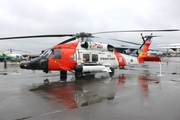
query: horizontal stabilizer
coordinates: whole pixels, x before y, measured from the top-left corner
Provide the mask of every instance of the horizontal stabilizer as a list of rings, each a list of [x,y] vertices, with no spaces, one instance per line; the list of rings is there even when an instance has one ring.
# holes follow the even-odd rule
[[[153,62],[161,62],[161,58],[158,56],[147,56],[144,58],[144,61],[148,62],[146,61]]]

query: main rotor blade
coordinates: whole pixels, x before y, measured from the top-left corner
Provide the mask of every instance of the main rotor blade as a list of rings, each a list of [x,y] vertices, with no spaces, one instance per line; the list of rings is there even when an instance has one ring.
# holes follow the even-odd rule
[[[73,38],[68,39],[58,44],[64,44],[70,42],[77,39],[75,38],[77,37],[73,37]]]
[[[113,40],[123,42],[132,44],[137,45],[141,45],[141,44],[128,41],[121,40],[117,39],[111,39]]]
[[[91,33],[93,34],[97,34],[110,33],[124,32],[166,32],[179,31],[179,29],[162,29],[160,30],[129,30],[115,31],[107,31],[103,32]]]
[[[72,37],[75,35],[71,34],[56,34],[52,35],[41,35],[27,36],[22,36],[12,37],[8,37],[0,38],[0,40],[14,39],[18,39],[27,38],[35,38],[48,37],[64,37],[68,36]]]

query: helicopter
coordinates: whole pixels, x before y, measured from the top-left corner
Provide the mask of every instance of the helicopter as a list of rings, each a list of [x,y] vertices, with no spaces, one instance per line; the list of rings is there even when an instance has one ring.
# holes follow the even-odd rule
[[[7,54],[3,51],[0,51],[0,62],[2,62],[6,59],[7,60],[11,60],[13,58],[11,56],[5,55]]]
[[[4,51],[0,52],[0,62],[3,62],[4,60],[12,62],[20,62],[26,60],[26,59],[23,55],[19,53],[15,53],[14,51],[18,51],[22,52],[29,53],[29,52],[21,50],[9,49],[6,50],[8,51]]]
[[[143,47],[138,56],[136,57],[124,54],[117,52],[113,45],[98,42],[94,42],[91,38],[94,38],[96,34],[112,33],[119,32],[157,32],[176,31],[180,31],[177,29],[171,29],[169,30],[133,30],[115,31],[111,31],[92,33],[87,33],[83,32],[75,34],[66,34],[44,35],[38,35],[26,36],[10,37],[0,38],[0,40],[14,39],[29,38],[53,37],[68,37],[66,36],[72,37],[58,44],[51,48],[46,49],[40,56],[33,59],[31,61],[23,62],[20,64],[20,68],[30,70],[41,70],[46,73],[50,71],[60,71],[60,78],[67,77],[67,71],[73,72],[75,76],[77,79],[81,78],[86,74],[94,74],[98,72],[108,72],[112,77],[114,74],[115,69],[117,69],[122,66],[133,65],[137,65],[143,63],[145,58],[147,57],[147,52],[149,47],[151,43],[151,39],[148,37],[145,39],[141,33],[142,40],[143,38],[143,43],[140,48]],[[74,41],[74,40],[78,40],[79,41]]]

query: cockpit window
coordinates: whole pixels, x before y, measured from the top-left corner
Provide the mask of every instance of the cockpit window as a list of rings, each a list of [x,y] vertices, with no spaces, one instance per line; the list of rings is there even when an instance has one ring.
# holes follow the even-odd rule
[[[17,54],[16,57],[16,58],[20,58]]]
[[[54,51],[51,57],[53,59],[61,59],[61,50],[59,49],[54,49]]]
[[[52,52],[52,50],[50,49],[46,50],[39,56],[41,56],[47,58],[49,57]]]

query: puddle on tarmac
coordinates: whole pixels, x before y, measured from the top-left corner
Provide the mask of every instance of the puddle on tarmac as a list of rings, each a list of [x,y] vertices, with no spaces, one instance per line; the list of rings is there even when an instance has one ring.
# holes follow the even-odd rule
[[[19,75],[21,73],[17,70],[14,70],[10,71],[0,71],[0,75]]]
[[[108,84],[104,82],[101,82],[107,79],[96,78],[94,79],[88,79],[77,80],[69,82],[64,82],[60,81],[56,82],[45,82],[49,84],[44,84],[40,85],[37,87],[33,87],[33,88],[29,90],[32,91],[43,97],[43,98],[51,101],[55,101],[64,105],[69,108],[75,108],[90,105],[98,103],[105,101],[114,99],[115,93],[115,91],[113,90],[109,91],[109,89],[113,89],[107,86],[106,86],[107,88],[106,89],[102,88],[104,85],[104,84]],[[108,93],[107,90],[105,90],[108,89]],[[97,87],[98,85],[98,89]]]
[[[0,71],[0,75],[7,75],[7,72],[5,71]]]

